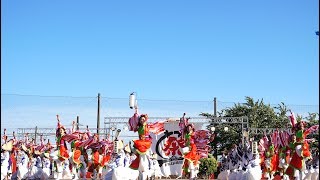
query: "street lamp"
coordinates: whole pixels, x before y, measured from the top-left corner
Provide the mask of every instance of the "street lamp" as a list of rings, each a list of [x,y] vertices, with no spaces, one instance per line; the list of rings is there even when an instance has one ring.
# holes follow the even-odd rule
[[[215,136],[215,127],[213,126],[210,127],[211,133],[210,141],[211,139],[212,141],[212,149],[211,153],[213,154],[216,159],[217,157],[217,152],[215,138],[216,134]]]

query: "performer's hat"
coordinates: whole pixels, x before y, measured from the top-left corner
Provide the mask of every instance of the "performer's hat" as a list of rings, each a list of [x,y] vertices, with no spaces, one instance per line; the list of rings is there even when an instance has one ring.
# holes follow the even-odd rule
[[[43,156],[49,159],[50,158],[50,154],[48,153],[43,153]]]
[[[25,153],[29,154],[30,150],[23,144],[22,143],[21,148]]]
[[[13,141],[10,141],[2,145],[1,149],[4,150],[8,151],[12,151],[13,147]]]
[[[153,153],[151,157],[153,159],[157,159],[157,154],[155,153]]]
[[[34,153],[36,155],[41,155],[42,154],[39,150],[35,150]]]
[[[129,152],[127,153],[131,153],[131,150],[128,144],[124,147],[124,151]]]
[[[124,148],[123,141],[122,140],[118,140],[118,149],[123,149]]]

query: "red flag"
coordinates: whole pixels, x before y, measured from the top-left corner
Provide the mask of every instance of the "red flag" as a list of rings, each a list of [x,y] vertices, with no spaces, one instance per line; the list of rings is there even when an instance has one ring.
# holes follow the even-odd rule
[[[148,124],[149,132],[151,132],[155,134],[159,134],[164,131],[165,131],[164,126],[164,121],[160,121],[150,124]]]
[[[84,147],[85,149],[93,143],[94,143],[94,138],[93,137],[89,137],[89,139],[84,140],[80,142],[78,147]]]
[[[305,131],[303,135],[305,136],[303,137],[305,137],[311,133],[318,130],[319,129],[319,125],[314,125],[312,126]]]
[[[297,122],[295,118],[295,117],[294,113],[290,110],[290,114],[291,113],[289,117],[292,127],[294,127]]]
[[[72,141],[80,139],[78,138],[80,137],[76,134],[67,134],[65,135],[61,138],[69,143]]]

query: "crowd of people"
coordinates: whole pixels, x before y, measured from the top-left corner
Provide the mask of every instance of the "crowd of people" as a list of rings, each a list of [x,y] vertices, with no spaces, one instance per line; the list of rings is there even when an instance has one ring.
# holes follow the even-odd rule
[[[76,130],[75,126],[68,130],[63,126],[57,114],[57,122],[55,144],[51,144],[49,140],[45,142],[44,138],[40,135],[40,140],[37,144],[35,139],[30,139],[27,133],[23,139],[17,139],[13,131],[13,138],[9,139],[4,129],[3,142],[1,148],[1,180],[8,179],[47,179],[51,178],[58,179],[80,179],[84,178],[103,179],[121,179],[125,180],[132,179],[146,179],[151,177],[160,178],[164,176],[159,166],[157,159],[157,154],[151,151],[152,140],[150,133],[158,134],[164,131],[163,121],[152,123],[148,123],[148,114],[143,114],[139,115],[136,108],[135,114],[129,120],[130,130],[138,133],[138,138],[131,141],[124,146],[122,140],[117,140],[117,144],[115,147],[115,141],[111,141],[109,137],[105,138],[100,138],[98,134],[91,133],[88,128],[83,132]],[[199,165],[199,156],[194,140],[194,129],[193,125],[188,123],[188,119],[183,117],[180,122],[179,126],[185,142],[185,147],[183,152],[184,162],[183,167],[184,173],[184,177],[196,178]]]
[[[40,137],[39,143],[25,135],[24,139],[17,139],[13,131],[13,139],[8,139],[5,129],[1,149],[1,180],[8,179],[81,179],[85,178],[98,179],[121,179],[126,180],[147,179],[151,177],[158,178],[165,176],[162,171],[157,160],[157,154],[151,150],[153,141],[150,133],[158,134],[164,131],[164,121],[149,123],[147,114],[138,114],[137,108],[135,112],[128,122],[130,131],[137,132],[138,138],[125,145],[121,139],[112,141],[108,138],[102,138],[97,134],[92,133],[88,130],[81,132],[74,127],[68,131],[61,123],[59,116],[57,116],[56,141],[54,145]],[[244,144],[234,145],[229,151],[224,151],[219,168],[220,172],[217,178],[221,180],[237,180],[244,179],[248,180],[273,179],[313,179],[319,179],[319,153],[318,148],[312,149],[308,146],[312,140],[307,139],[307,135],[318,130],[318,124],[305,130],[303,121],[292,124],[292,132],[284,131],[277,131],[269,136],[265,135],[258,143],[247,139]],[[184,145],[180,150],[183,158],[181,178],[196,179],[199,169],[200,159],[207,155],[208,149],[205,150],[201,147],[208,147],[208,142],[214,139],[200,130],[196,131],[193,124],[188,121],[184,114],[179,123],[179,130]],[[199,133],[205,134],[206,138],[198,139]]]
[[[239,180],[243,179],[248,180],[272,179],[295,180],[319,180],[319,148],[310,148],[310,143],[314,142],[313,138],[308,139],[307,136],[311,133],[318,130],[319,125],[316,125],[304,130],[305,124],[304,120],[297,123],[293,123],[291,132],[285,131],[276,131],[269,136],[265,134],[263,138],[254,146],[254,141],[248,141],[244,144],[235,145],[229,150],[224,152],[221,159],[220,172],[218,176],[218,180]]]

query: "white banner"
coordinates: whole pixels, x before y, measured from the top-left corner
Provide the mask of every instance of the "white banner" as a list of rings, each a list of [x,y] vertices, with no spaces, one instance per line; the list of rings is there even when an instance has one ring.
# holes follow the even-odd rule
[[[162,172],[165,176],[174,175],[180,176],[182,175],[182,171],[183,159],[180,149],[184,147],[184,141],[179,131],[180,127],[178,126],[179,122],[169,122],[164,124],[165,131],[157,135],[151,133],[151,137],[153,138],[152,142],[152,146],[151,148],[153,152],[157,154],[157,159],[159,163]],[[195,124],[194,126],[195,130],[200,130],[201,128],[201,124]]]

